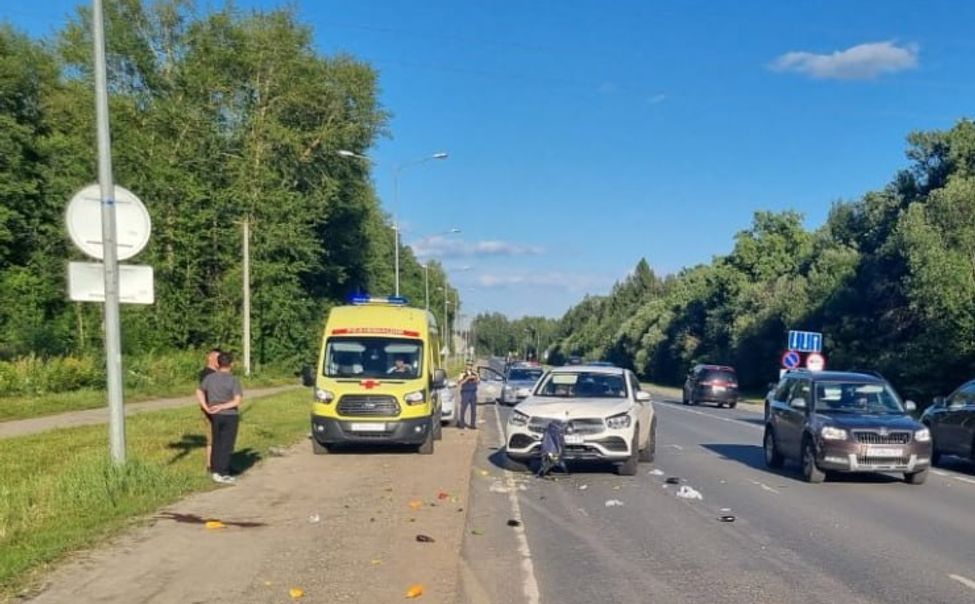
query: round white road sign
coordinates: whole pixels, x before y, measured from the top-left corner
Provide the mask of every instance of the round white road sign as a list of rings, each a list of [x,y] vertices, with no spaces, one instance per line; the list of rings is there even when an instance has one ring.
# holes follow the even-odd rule
[[[80,250],[92,258],[103,259],[103,248],[100,187],[97,183],[85,187],[71,198],[66,211],[66,225],[71,239]],[[144,249],[148,242],[151,231],[151,221],[148,211],[139,198],[125,188],[115,185],[115,192],[117,256],[118,260],[130,259]]]
[[[805,365],[808,370],[815,372],[822,371],[825,366],[825,359],[820,353],[812,353],[807,356]]]

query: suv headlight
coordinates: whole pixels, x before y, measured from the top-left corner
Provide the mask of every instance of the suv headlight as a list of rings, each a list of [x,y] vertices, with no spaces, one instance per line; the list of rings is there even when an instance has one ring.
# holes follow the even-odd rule
[[[930,432],[928,428],[923,428],[915,431],[914,435],[915,441],[920,442],[929,442],[931,439]]]
[[[848,436],[846,430],[830,426],[824,426],[819,433],[821,437],[826,440],[846,440]]]
[[[628,413],[623,413],[607,418],[606,422],[607,427],[615,430],[629,428],[631,425],[632,419]]]
[[[335,398],[334,394],[330,391],[319,388],[316,388],[314,394],[316,400],[322,403],[326,404],[331,402]]]
[[[510,415],[508,421],[510,425],[522,427],[528,424],[529,416],[516,410],[513,410]]]
[[[423,403],[425,400],[425,392],[421,390],[408,393],[404,396],[404,401],[409,405],[414,405]]]

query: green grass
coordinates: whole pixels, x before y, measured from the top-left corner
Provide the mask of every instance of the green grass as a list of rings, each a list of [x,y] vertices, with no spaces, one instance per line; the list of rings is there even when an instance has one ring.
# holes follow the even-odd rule
[[[82,389],[61,393],[29,394],[5,396],[0,396],[0,422],[52,415],[67,412],[98,408],[106,405],[106,394],[104,390],[88,389]],[[182,396],[192,396],[197,386],[196,380],[150,388],[126,389],[124,393],[125,402],[129,403],[155,399]],[[242,379],[245,389],[295,383],[297,378],[276,374],[261,374]]]
[[[109,462],[105,426],[90,426],[0,440],[0,601],[27,587],[40,571],[66,554],[91,545],[129,525],[133,521],[192,492],[215,488],[202,466],[205,437],[199,411],[192,407],[142,414],[127,419],[128,464],[118,469]],[[234,462],[235,469],[246,469],[267,455],[268,447],[292,445],[308,431],[308,393],[290,392],[244,403]]]

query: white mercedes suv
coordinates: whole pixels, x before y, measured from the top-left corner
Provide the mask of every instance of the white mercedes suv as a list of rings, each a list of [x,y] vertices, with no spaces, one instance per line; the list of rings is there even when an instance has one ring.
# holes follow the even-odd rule
[[[649,393],[642,391],[635,375],[630,370],[614,367],[576,365],[553,369],[543,376],[535,386],[530,396],[511,410],[506,427],[506,455],[517,466],[540,456],[542,437],[550,421],[559,420],[566,422],[564,458],[568,461],[616,462],[619,475],[636,475],[638,462],[652,462],[655,454],[656,419]]]

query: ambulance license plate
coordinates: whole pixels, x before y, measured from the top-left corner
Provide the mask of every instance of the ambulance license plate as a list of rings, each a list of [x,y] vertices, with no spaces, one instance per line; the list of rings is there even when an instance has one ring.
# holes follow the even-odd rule
[[[349,430],[355,432],[384,432],[386,428],[385,423],[379,422],[370,422],[368,423],[353,423],[349,424]]]

